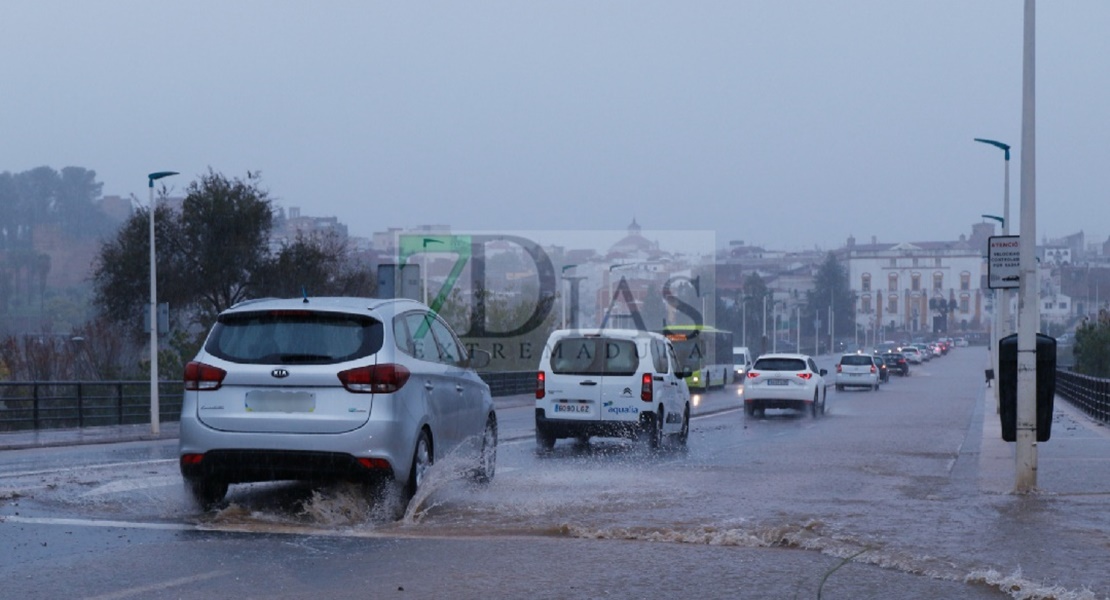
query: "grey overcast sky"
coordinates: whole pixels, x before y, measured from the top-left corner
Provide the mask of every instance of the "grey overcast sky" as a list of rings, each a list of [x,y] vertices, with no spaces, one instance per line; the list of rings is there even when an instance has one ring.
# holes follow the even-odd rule
[[[356,235],[435,222],[458,230],[623,229],[633,217],[646,229],[715,230],[718,246],[732,240],[786,250],[841,247],[848,236],[889,242],[956,239],[984,214],[1003,214],[1003,152],[971,140],[988,137],[1012,144],[1011,209],[1013,233],[1019,226],[1023,0],[729,0],[718,2],[598,1],[194,1],[190,2],[17,0],[5,3],[0,40],[0,172],[75,165],[96,171],[105,195],[134,195],[146,202],[146,173],[171,169],[183,175],[165,181],[177,193],[208,168],[237,178],[257,169],[276,203],[315,216],[338,216]],[[1037,6],[1037,239],[1085,232],[1089,242],[1103,242],[1110,231],[1107,179],[1110,132],[1110,2],[1103,0],[1042,0]]]

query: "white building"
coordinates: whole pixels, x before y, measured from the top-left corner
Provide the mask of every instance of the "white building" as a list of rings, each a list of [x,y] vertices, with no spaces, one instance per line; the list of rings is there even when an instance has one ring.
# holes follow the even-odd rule
[[[854,238],[849,238],[844,254],[849,278],[849,286],[856,298],[856,326],[869,339],[912,338],[934,336],[961,336],[968,332],[986,332],[990,326],[985,304],[990,291],[984,289],[986,241],[982,231],[976,229],[970,241],[964,236],[953,242],[880,243],[873,238],[870,244],[857,244]]]

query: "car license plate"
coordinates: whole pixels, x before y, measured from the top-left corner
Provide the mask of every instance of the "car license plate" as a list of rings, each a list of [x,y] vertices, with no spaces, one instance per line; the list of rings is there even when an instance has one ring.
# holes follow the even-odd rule
[[[788,385],[788,381],[783,379],[769,379],[766,384],[770,385],[783,386]]]
[[[590,404],[582,403],[573,404],[563,403],[556,403],[553,408],[553,413],[563,413],[588,414],[591,412],[591,408]]]
[[[245,393],[245,407],[247,412],[268,412],[307,413],[314,412],[315,406],[315,395],[307,392],[289,392],[270,390],[256,390]]]

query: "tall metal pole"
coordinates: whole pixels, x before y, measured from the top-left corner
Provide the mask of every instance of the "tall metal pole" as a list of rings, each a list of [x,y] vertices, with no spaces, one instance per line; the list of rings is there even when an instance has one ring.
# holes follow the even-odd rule
[[[158,364],[158,336],[156,266],[155,221],[154,181],[168,176],[179,174],[175,172],[163,171],[148,174],[149,202],[149,255],[150,299],[149,315],[150,321],[150,392],[151,432],[154,436],[160,433],[160,406],[158,384],[159,379]]]
[[[149,343],[150,349],[150,417],[151,433],[157,436],[160,432],[160,405],[158,384],[159,378],[158,362],[157,311],[156,263],[155,232],[154,178],[149,178],[149,259],[150,297],[149,301],[150,337]]]
[[[1035,178],[1035,0],[1025,0],[1024,11],[1022,140],[1021,165],[1021,214],[1019,256],[1020,268],[1020,289],[1017,372],[1016,473],[1015,492],[1029,492],[1037,487],[1036,413],[1036,329],[1039,319],[1038,285],[1035,255],[1036,223]]]

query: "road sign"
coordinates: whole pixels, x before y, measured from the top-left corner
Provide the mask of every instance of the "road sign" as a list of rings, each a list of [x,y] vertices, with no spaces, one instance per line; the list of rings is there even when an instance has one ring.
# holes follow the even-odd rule
[[[1020,236],[991,236],[988,241],[988,288],[993,289],[1020,288]]]

